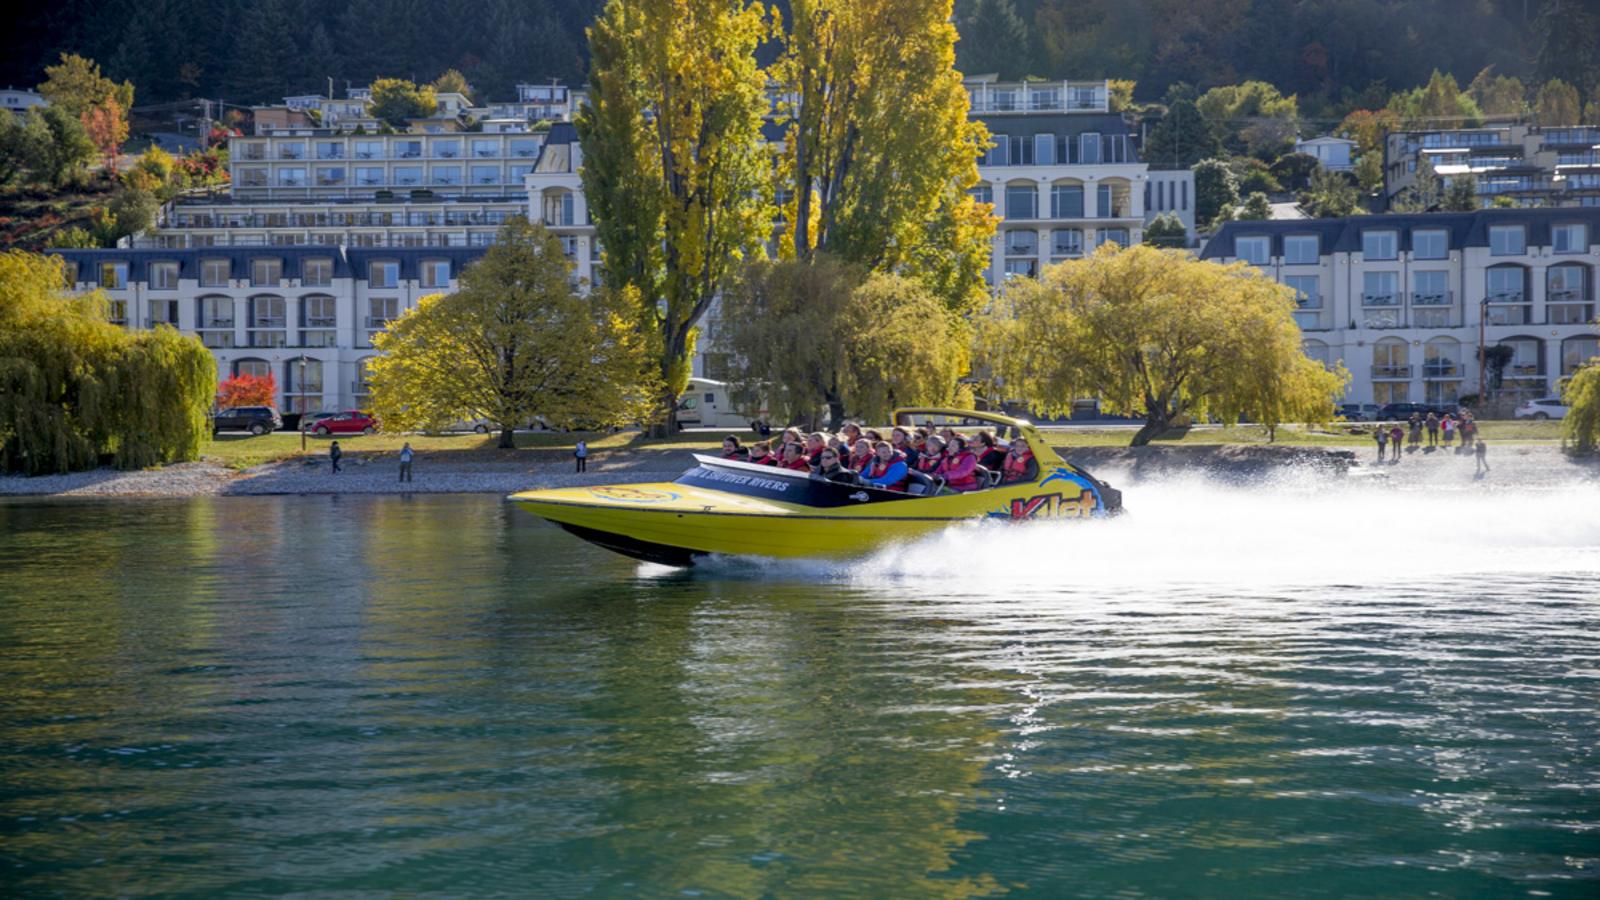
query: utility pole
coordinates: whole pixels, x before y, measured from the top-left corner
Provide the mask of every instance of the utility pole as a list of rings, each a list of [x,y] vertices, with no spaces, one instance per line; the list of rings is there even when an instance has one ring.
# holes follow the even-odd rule
[[[1478,350],[1479,382],[1478,400],[1479,410],[1487,407],[1485,360],[1486,356],[1485,345],[1485,322],[1487,306],[1487,297],[1480,305],[1480,322]]]

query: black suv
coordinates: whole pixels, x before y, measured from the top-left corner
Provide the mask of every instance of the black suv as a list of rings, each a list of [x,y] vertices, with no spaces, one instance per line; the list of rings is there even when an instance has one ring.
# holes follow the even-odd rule
[[[213,417],[213,433],[229,430],[243,430],[255,435],[262,435],[282,428],[282,421],[276,409],[270,407],[255,406],[231,408],[219,411]]]
[[[1430,412],[1440,417],[1447,413],[1452,414],[1458,414],[1457,408],[1452,405],[1440,405],[1420,403],[1391,403],[1382,406],[1374,417],[1374,421],[1400,421],[1407,420],[1414,413],[1425,418]]]

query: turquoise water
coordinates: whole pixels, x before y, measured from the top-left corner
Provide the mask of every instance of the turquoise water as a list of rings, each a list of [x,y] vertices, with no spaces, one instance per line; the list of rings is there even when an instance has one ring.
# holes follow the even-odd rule
[[[490,498],[220,498],[165,502],[0,504],[0,883],[8,894],[252,894],[306,892],[660,896],[1281,895],[1595,896],[1600,893],[1600,494],[1592,485],[1542,493],[1385,495],[1352,488],[1246,492],[1177,484],[1129,491],[1131,516],[1106,524],[966,529],[847,566],[721,563],[686,573],[638,564],[583,544]]]

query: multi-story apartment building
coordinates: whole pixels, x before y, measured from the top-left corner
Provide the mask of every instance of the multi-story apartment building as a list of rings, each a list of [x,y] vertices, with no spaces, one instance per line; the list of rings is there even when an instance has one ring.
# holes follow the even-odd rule
[[[358,408],[367,398],[367,360],[373,356],[372,337],[426,295],[456,290],[461,269],[482,254],[482,248],[372,249],[331,246],[54,251],[67,262],[69,284],[78,292],[101,288],[110,300],[113,321],[131,328],[151,328],[166,324],[199,337],[217,358],[219,379],[239,374],[274,375],[279,388],[279,408],[293,412]]]
[[[1530,125],[1507,125],[1470,129],[1389,133],[1385,146],[1385,198],[1387,203],[1415,183],[1419,165],[1426,160],[1446,185],[1452,177],[1469,174],[1475,177],[1480,204],[1489,205],[1498,197],[1507,197],[1517,206],[1600,206],[1600,125],[1543,128]]]
[[[1512,400],[1548,396],[1585,361],[1600,354],[1600,326],[1595,323],[1600,208],[1559,208],[1226,223],[1204,248],[1202,259],[1249,262],[1296,291],[1306,353],[1326,363],[1343,362],[1353,379],[1345,399],[1363,403],[1414,401],[1447,403],[1479,391],[1480,375],[1494,395]],[[1511,355],[1503,368],[1479,368],[1479,347],[1507,346]]]
[[[541,134],[439,133],[435,134],[355,134],[326,129],[300,129],[233,138],[229,142],[232,195],[236,200],[335,200],[416,197],[429,199],[498,196],[521,191],[524,177],[532,171],[545,136]]]
[[[972,117],[986,123],[994,144],[979,165],[981,183],[974,194],[994,206],[1001,219],[993,248],[990,278],[992,285],[1010,276],[1036,276],[1044,265],[1080,256],[1109,240],[1125,246],[1140,241],[1144,224],[1160,212],[1176,212],[1189,231],[1193,230],[1193,180],[1190,171],[1153,172],[1138,158],[1135,139],[1121,115],[1109,112],[1109,85],[1105,82],[999,82],[991,75],[966,79]]]

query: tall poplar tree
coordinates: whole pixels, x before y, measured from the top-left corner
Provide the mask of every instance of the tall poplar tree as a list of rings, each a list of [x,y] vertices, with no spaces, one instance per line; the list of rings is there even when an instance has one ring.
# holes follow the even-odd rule
[[[657,346],[663,390],[660,399],[661,430],[674,431],[677,399],[686,386],[698,327],[718,293],[746,258],[758,254],[771,229],[770,160],[760,131],[767,104],[764,76],[754,52],[770,31],[761,6],[748,0],[610,0],[589,33],[592,60],[589,103],[576,118],[583,151],[582,182],[603,251],[602,265],[608,285],[638,290],[641,321]]]
[[[950,21],[952,0],[794,0],[783,54],[771,72],[784,99],[777,112],[786,132],[778,173],[786,231],[781,245],[785,254],[805,261],[820,251],[868,269],[917,272],[935,257],[961,261],[960,272],[939,271],[928,279],[952,309],[965,309],[979,291],[995,222],[987,210],[965,194],[978,180],[976,160],[989,141],[985,125],[968,119],[968,97],[955,66],[956,31]]]

